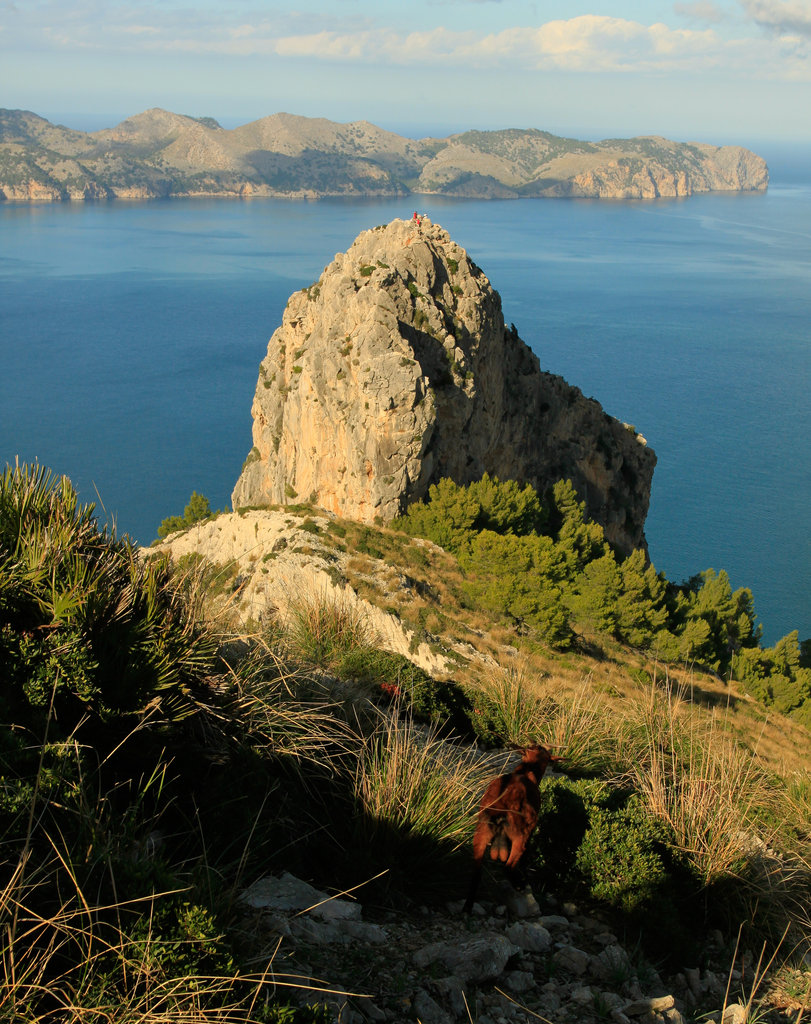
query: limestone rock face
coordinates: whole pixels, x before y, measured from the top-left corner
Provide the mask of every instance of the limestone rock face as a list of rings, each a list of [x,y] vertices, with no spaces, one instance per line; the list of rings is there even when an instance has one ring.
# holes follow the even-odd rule
[[[561,478],[570,478],[587,506],[588,513],[605,527],[608,538],[623,553],[645,545],[644,530],[655,456],[635,430],[606,415],[600,405],[557,376],[541,371],[537,358],[512,329],[505,329],[500,297],[480,270],[442,228],[424,219],[421,226],[401,220],[361,233],[348,251],[337,255],[316,283],[292,296],[263,360],[252,408],[254,445],[233,492],[233,507],[308,501],[337,514],[360,521],[391,520],[444,476],[464,485],[485,474],[530,484],[542,491]]]

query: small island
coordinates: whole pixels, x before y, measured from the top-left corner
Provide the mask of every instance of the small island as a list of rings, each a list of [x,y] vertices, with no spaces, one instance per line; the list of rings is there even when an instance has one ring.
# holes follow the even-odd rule
[[[156,108],[126,119],[114,128],[87,133],[56,125],[32,112],[0,109],[0,201],[49,201],[191,197],[255,197],[314,198],[345,196],[388,197],[414,194],[486,199],[564,197],[643,199],[686,196],[713,191],[762,191],[768,187],[768,167],[762,158],[743,147],[675,142],[656,136],[590,142],[561,137],[536,129],[472,130],[442,138],[410,139],[363,121],[346,124],[280,113],[228,130],[212,118],[180,115]]]

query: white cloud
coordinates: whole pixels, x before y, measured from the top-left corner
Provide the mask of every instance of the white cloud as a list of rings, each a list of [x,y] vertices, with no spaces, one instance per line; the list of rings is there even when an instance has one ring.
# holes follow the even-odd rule
[[[673,6],[675,13],[682,17],[709,24],[719,24],[727,18],[726,12],[710,0],[697,0],[697,2],[676,2]]]
[[[780,34],[795,34],[811,38],[811,4],[805,0],[739,0],[746,14],[759,25]]]
[[[385,29],[347,34],[324,32],[283,37],[273,42],[274,51],[281,56],[400,64],[449,64],[482,67],[502,67],[579,72],[649,72],[694,71],[719,68],[751,72],[753,66],[764,68],[764,48],[774,50],[775,44],[752,40],[726,41],[713,30],[673,29],[660,22],[652,25],[606,16],[584,15],[569,19],[550,21],[538,27],[516,27],[485,35],[444,29],[402,34]]]
[[[769,30],[768,34],[735,38],[712,27],[676,28],[660,23],[648,25],[624,18],[587,14],[531,26],[511,26],[492,33],[437,27],[411,32],[375,25],[369,20],[335,21],[314,29],[304,14],[258,12],[240,4],[240,9],[202,7],[193,20],[172,4],[161,6],[133,3],[104,7],[104,17],[93,17],[101,0],[84,0],[84,6],[67,8],[53,0],[40,0],[20,27],[19,41],[63,49],[155,53],[215,54],[377,65],[494,70],[502,69],[618,73],[698,73],[707,70],[780,79],[811,80],[807,38],[811,33],[811,5],[805,0],[737,0],[750,17]],[[719,4],[706,0],[675,5],[706,25],[720,14]]]
[[[159,30],[153,26],[145,25],[130,25],[124,27],[120,30],[126,34],[135,35],[155,35],[159,34]]]

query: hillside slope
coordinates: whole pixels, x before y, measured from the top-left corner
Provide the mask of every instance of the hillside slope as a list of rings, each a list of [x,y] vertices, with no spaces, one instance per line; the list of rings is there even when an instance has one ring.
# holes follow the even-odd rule
[[[562,1024],[699,1022],[799,1024],[811,992],[808,734],[701,671],[664,671],[654,660],[599,635],[558,654],[503,617],[488,617],[467,600],[457,560],[436,545],[397,531],[344,521],[302,506],[213,516],[145,553],[101,530],[70,484],[39,467],[14,466],[0,475],[0,660],[4,665],[2,811],[6,907],[4,1001],[7,1019],[32,1022],[47,1018],[145,1020],[286,1024],[518,1022],[537,1018]],[[489,865],[470,915],[459,913],[471,877],[470,836],[484,788],[532,738],[563,752],[563,774],[547,772],[538,787],[538,823],[524,861],[532,891],[507,885],[498,864]],[[434,662],[431,676],[394,650],[376,625],[385,619],[418,658],[425,644]]]
[[[113,128],[86,134],[55,125],[29,111],[0,110],[0,199],[19,201],[118,198],[140,199],[175,196],[263,196],[312,197],[349,195],[392,196],[414,193],[493,198],[528,196],[583,196],[605,198],[647,198],[690,195],[697,192],[764,190],[768,183],[768,170],[763,159],[742,147],[679,143],[656,137],[590,143],[558,137],[535,129],[470,131],[440,139],[409,140],[364,121],[346,124],[279,113],[228,131],[211,118],[195,118],[155,108],[129,118]]]
[[[558,651],[536,642],[518,627],[476,608],[466,599],[464,576],[457,559],[433,543],[378,525],[363,525],[304,505],[248,509],[222,514],[172,535],[148,549],[150,554],[166,553],[185,570],[203,564],[209,614],[237,631],[275,628],[274,624],[289,625],[297,609],[332,604],[366,623],[374,644],[406,658],[432,676],[475,686],[494,672],[520,663],[529,678],[552,681],[556,695],[587,693],[597,699],[606,715],[621,714],[624,700],[638,694],[643,681],[658,680],[659,685],[683,687],[692,705],[723,716],[726,728],[777,772],[806,771],[811,763],[811,733],[794,720],[766,708],[733,682],[694,666],[661,665],[655,652],[636,650],[601,635],[587,638],[573,649]]]

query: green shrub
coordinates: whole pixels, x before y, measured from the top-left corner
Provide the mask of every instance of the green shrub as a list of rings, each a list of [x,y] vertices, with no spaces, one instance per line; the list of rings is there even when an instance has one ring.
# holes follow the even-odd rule
[[[4,722],[14,722],[43,737],[49,719],[52,739],[66,738],[81,726],[86,729],[124,717],[134,723],[141,716],[180,718],[194,710],[193,685],[211,669],[216,644],[194,624],[165,559],[142,559],[128,539],[118,540],[98,528],[92,505],[82,507],[68,479],[58,479],[40,466],[7,468],[0,478],[0,548],[5,556],[0,564],[0,658],[7,672],[0,702]]]
[[[429,722],[435,725],[441,735],[451,734],[465,738],[472,738],[477,734],[472,719],[472,702],[465,692],[451,681],[437,681],[402,656],[392,656],[401,658],[404,663],[397,675],[397,683],[405,692],[411,712],[416,720]]]
[[[668,871],[664,855],[665,848],[673,842],[673,836],[662,822],[651,817],[638,797],[631,797],[625,805],[617,809],[595,806],[591,809],[588,827],[576,855],[575,868],[586,883],[591,897],[629,914],[650,909],[668,882]]]
[[[140,961],[148,970],[155,981],[161,982],[167,979],[217,975],[222,976],[235,974],[235,965],[221,929],[209,909],[197,903],[189,901],[187,894],[171,894],[154,901],[150,915],[139,915],[129,934],[133,952],[137,951]]]
[[[165,538],[170,534],[190,527],[196,523],[204,521],[212,516],[212,512],[209,501],[205,496],[192,492],[189,502],[185,508],[183,516],[170,516],[163,520],[158,529],[158,538]],[[242,469],[260,456],[258,450],[254,447],[245,462]]]
[[[564,778],[547,778],[542,781],[540,788],[540,804],[537,827],[531,839],[529,859],[539,870],[545,885],[556,888],[571,878],[578,850],[586,833],[591,813],[595,805],[608,799],[608,791],[605,784],[586,780],[574,781]]]

